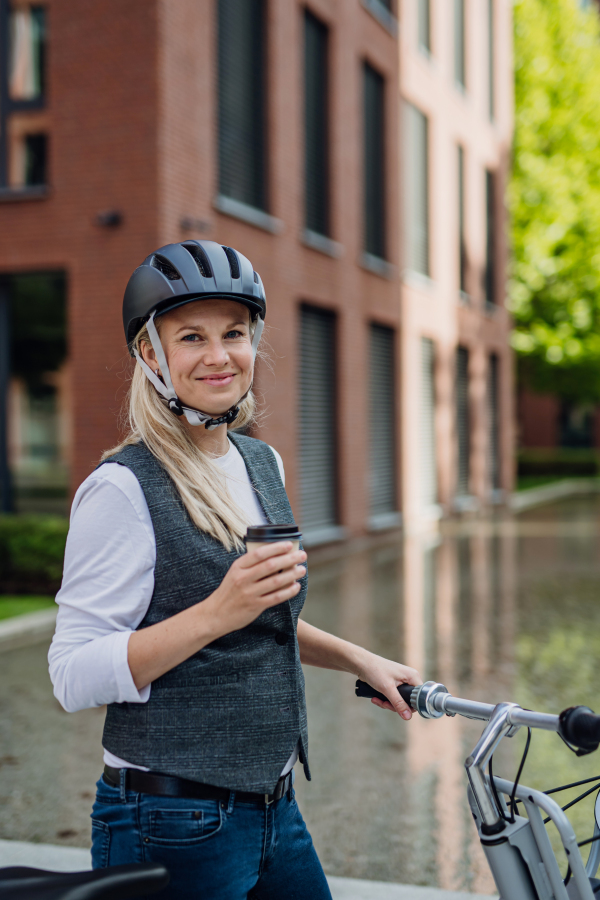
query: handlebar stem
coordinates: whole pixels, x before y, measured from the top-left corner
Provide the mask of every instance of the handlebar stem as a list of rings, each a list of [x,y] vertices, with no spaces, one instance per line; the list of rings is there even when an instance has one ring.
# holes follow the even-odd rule
[[[478,742],[471,755],[465,760],[465,767],[471,788],[483,822],[482,831],[488,834],[496,834],[503,830],[504,823],[497,810],[488,785],[488,780],[485,773],[485,768],[500,741],[513,727],[510,718],[511,711],[518,704],[504,702],[496,705],[486,726]]]

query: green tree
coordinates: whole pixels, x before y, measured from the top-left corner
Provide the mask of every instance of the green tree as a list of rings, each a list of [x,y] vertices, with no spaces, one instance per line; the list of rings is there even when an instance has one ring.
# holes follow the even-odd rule
[[[512,341],[518,356],[520,381],[539,391],[552,392],[568,400],[600,401],[600,19],[596,5],[584,10],[578,0],[516,0],[514,7],[516,112],[513,174],[509,190],[514,264],[508,291],[515,324]]]

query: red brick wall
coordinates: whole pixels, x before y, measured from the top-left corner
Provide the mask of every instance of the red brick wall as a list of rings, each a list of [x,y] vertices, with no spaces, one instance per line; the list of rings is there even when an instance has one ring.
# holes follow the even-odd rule
[[[143,0],[78,0],[76,11],[69,0],[48,0],[49,84],[47,107],[50,125],[50,195],[44,200],[0,203],[0,272],[59,269],[67,271],[69,342],[74,390],[74,461],[71,484],[75,487],[97,463],[101,451],[116,440],[124,355],[120,307],[126,278],[157,241],[157,142],[156,109],[157,81],[157,17],[154,3]],[[98,211],[115,208],[124,212],[124,224],[112,231],[94,224]]]

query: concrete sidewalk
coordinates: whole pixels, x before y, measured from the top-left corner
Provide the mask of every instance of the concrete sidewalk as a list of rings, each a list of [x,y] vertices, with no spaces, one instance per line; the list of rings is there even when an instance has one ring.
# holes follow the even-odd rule
[[[334,900],[493,900],[488,896],[452,892],[431,888],[335,877],[328,878]],[[76,871],[90,868],[90,854],[88,850],[76,848],[5,840],[0,840],[0,867],[19,865],[58,871]]]

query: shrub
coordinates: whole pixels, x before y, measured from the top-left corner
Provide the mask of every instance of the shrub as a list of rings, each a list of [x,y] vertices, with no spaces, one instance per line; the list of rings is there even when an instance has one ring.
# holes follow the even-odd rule
[[[532,448],[520,450],[518,457],[518,473],[519,477],[530,476],[542,476],[563,477],[586,476],[591,477],[599,475],[599,458],[596,450],[585,448]]]
[[[65,545],[69,521],[65,518],[36,515],[2,515],[0,519],[0,593],[55,593],[60,585],[62,575]]]

